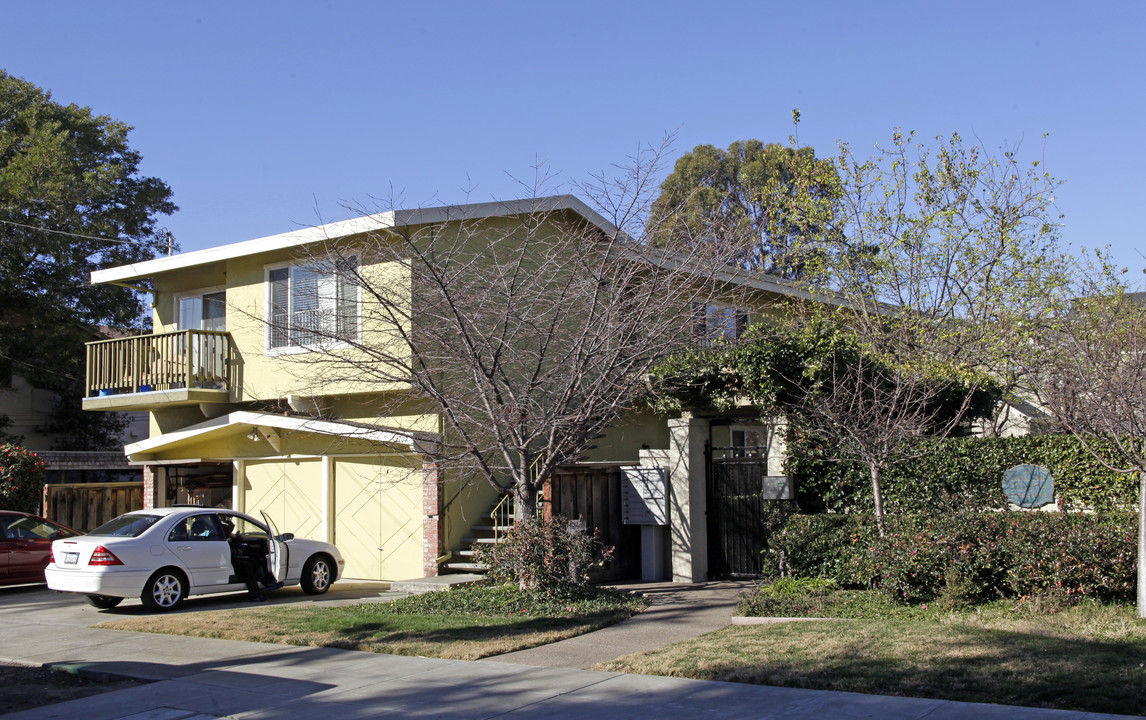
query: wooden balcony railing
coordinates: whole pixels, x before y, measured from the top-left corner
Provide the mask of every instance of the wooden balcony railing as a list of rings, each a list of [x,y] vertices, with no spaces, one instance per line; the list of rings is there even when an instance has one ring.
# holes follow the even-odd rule
[[[158,334],[126,337],[87,343],[86,368],[87,397],[102,397],[112,395],[176,389],[203,389],[230,390],[234,388],[236,361],[236,353],[229,333],[217,331],[186,330]]]

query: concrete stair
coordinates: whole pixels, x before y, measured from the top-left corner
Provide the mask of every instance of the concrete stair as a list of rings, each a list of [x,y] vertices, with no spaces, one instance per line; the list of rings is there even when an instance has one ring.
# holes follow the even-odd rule
[[[510,502],[507,512],[504,506],[499,510],[498,503],[481,515],[470,529],[470,534],[461,539],[462,547],[452,551],[452,557],[440,567],[440,571],[448,577],[454,573],[484,574],[488,569],[487,565],[475,561],[475,549],[480,546],[500,543],[499,536],[503,536],[513,525],[505,518],[500,523],[494,516],[495,512],[506,518],[513,518],[512,506]]]
[[[441,576],[398,581],[390,583],[390,591],[412,594],[421,594],[450,588],[459,585],[472,583],[482,579],[483,575],[458,573]]]

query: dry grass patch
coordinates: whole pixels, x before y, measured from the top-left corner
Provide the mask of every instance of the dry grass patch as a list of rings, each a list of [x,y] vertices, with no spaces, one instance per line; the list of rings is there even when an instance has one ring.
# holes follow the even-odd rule
[[[938,613],[919,619],[825,620],[821,622],[732,627],[656,651],[633,655],[599,665],[595,669],[796,687],[1129,714],[1146,714],[1146,625],[1127,607],[1076,608],[1051,615],[1015,617],[992,608],[964,613]]]

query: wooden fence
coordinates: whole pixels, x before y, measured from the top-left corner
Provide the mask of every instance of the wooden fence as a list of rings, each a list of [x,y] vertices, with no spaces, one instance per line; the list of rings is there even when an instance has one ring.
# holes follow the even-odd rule
[[[82,532],[88,532],[117,516],[143,507],[143,481],[131,482],[54,484],[45,485],[44,493],[44,517]]]
[[[600,540],[615,549],[612,561],[590,575],[595,583],[640,576],[640,526],[622,524],[621,475],[618,468],[571,467],[558,469],[543,488],[544,508],[546,517],[560,516],[574,520],[584,520],[586,532],[598,531]]]

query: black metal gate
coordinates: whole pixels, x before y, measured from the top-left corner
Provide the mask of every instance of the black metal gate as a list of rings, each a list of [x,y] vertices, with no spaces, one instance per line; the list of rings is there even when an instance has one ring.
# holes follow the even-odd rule
[[[709,571],[710,577],[759,577],[762,572],[762,552],[766,547],[763,482],[767,472],[766,463],[758,459],[710,459],[707,486],[707,524]]]

